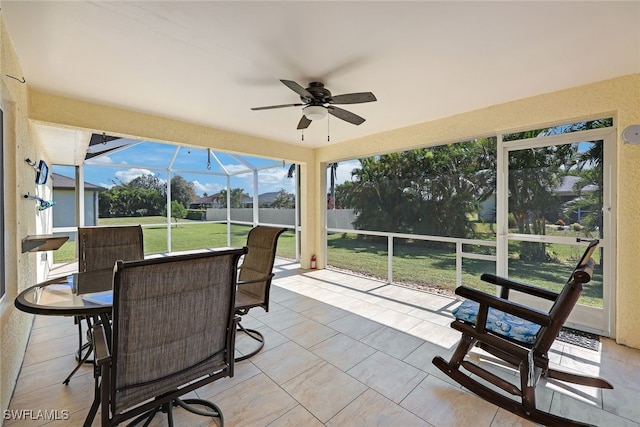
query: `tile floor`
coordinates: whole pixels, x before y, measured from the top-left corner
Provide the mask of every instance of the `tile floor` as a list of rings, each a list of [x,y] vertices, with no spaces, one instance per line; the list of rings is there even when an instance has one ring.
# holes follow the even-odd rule
[[[322,426],[528,426],[532,424],[465,391],[430,364],[434,355],[443,355],[447,360],[460,335],[448,326],[456,301],[447,297],[413,290],[330,270],[304,271],[288,261],[278,260],[269,313],[254,309],[242,323],[261,330],[266,338],[265,349],[252,358],[236,364],[235,376],[218,381],[195,392],[199,397],[215,401],[223,410],[226,425],[247,427]],[[61,420],[5,420],[4,426],[81,426],[93,397],[93,379],[91,366],[82,367],[67,387],[60,383],[74,365],[73,352],[77,344],[77,330],[70,318],[36,316],[23,366],[9,409],[19,411],[56,411]],[[640,426],[640,351],[627,348],[603,338],[598,352],[556,341],[551,355],[554,362],[571,369],[605,377],[616,387],[612,390],[600,390],[549,381],[538,394],[539,405],[555,413],[600,426]],[[176,426],[218,426],[210,419],[192,415],[180,409],[175,409]],[[512,371],[498,366],[491,369],[503,376],[514,376]],[[237,351],[246,350],[248,343],[239,337]],[[156,417],[152,426],[166,425],[165,417]]]

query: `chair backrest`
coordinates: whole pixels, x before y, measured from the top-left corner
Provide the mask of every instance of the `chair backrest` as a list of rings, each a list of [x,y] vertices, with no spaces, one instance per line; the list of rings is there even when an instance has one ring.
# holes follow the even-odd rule
[[[271,283],[272,273],[276,252],[278,238],[287,228],[281,228],[262,226],[256,226],[249,231],[246,245],[248,249],[248,253],[244,256],[238,275],[239,282],[259,280],[257,282],[244,284],[242,287],[242,292],[246,292],[262,300],[265,310],[268,305],[269,291]]]
[[[126,261],[135,260],[140,260],[144,258],[143,234],[141,225],[134,226],[94,227],[78,227],[78,271],[83,272],[109,268],[113,268],[117,260],[122,260]]]
[[[554,302],[549,311],[549,315],[552,321],[551,325],[541,328],[534,346],[536,350],[542,353],[546,353],[550,348],[573,309],[583,291],[583,284],[589,282],[593,273],[594,262],[592,256],[600,240],[593,240],[587,247],[572,273],[569,279]]]
[[[113,324],[111,355],[110,398],[112,413],[117,414],[148,399],[174,392],[179,394],[187,389],[183,385],[188,384],[191,389],[221,377],[233,375],[235,325],[234,320],[234,308],[238,260],[247,250],[242,248],[125,262],[118,261],[114,276]]]

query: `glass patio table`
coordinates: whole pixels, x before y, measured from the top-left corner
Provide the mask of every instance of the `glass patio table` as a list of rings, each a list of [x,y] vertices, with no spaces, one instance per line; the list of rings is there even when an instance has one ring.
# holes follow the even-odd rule
[[[29,313],[40,315],[65,316],[75,316],[86,319],[90,332],[92,323],[99,320],[105,325],[109,325],[109,315],[112,310],[112,296],[113,268],[88,272],[74,273],[67,276],[44,281],[26,289],[17,296],[14,303],[19,310]],[[90,426],[99,407],[100,400],[99,370],[93,361],[95,382],[94,393],[94,400],[83,426]],[[70,379],[84,362],[86,362],[92,350],[92,345],[89,341],[86,355],[79,359],[78,364],[62,383],[68,384]],[[110,329],[108,326],[105,331],[110,342]]]

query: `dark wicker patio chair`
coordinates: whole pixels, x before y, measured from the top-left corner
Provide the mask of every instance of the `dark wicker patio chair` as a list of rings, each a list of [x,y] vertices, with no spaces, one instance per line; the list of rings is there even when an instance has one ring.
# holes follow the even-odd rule
[[[133,419],[132,425],[144,421],[149,424],[158,411],[167,412],[169,426],[173,426],[173,408],[177,405],[197,414],[220,418],[222,425],[224,421],[220,408],[212,402],[199,399],[180,399],[183,395],[223,377],[232,377],[234,372],[234,343],[237,318],[235,314],[236,272],[239,258],[247,251],[243,248],[126,262],[118,261],[114,275],[113,326],[111,334],[108,325],[98,324],[94,326],[96,361],[101,369],[101,426],[114,426],[124,421]]]
[[[140,225],[134,226],[92,227],[79,227],[77,235],[78,255],[78,272],[105,270],[105,274],[111,274],[117,260],[140,260],[144,258],[143,232]],[[82,318],[75,317],[74,321],[78,326],[78,347],[77,358],[79,363],[64,381],[66,385],[78,369],[88,359],[92,352],[91,337],[84,343],[82,328]],[[100,282],[84,282],[78,282],[77,294],[79,294],[109,290],[98,286],[104,284]],[[86,318],[87,327],[89,336],[91,329],[91,318]],[[112,281],[105,282],[110,286]]]
[[[560,371],[549,367],[548,352],[582,292],[582,285],[591,281],[594,263],[591,257],[599,242],[595,240],[589,244],[576,268],[563,288],[559,293],[489,274],[483,274],[480,279],[501,287],[500,297],[462,286],[456,289],[455,293],[467,299],[454,312],[456,319],[450,326],[462,333],[462,337],[449,363],[437,355],[432,363],[454,380],[484,399],[531,421],[551,426],[581,426],[588,425],[545,412],[536,407],[536,387],[541,377],[600,388],[614,388],[604,379]],[[465,357],[476,345],[519,371],[519,384],[504,380]],[[509,290],[521,292],[535,297],[553,301],[551,308],[546,312],[509,301]],[[507,395],[516,396],[515,400]]]
[[[269,308],[269,294],[272,279],[274,275],[272,271],[275,258],[278,238],[287,229],[263,226],[257,226],[250,230],[247,239],[248,252],[244,257],[238,273],[238,289],[236,297],[236,314],[242,316],[248,313],[253,307],[261,307],[268,312]],[[258,353],[264,347],[264,336],[258,330],[246,328],[239,323],[237,332],[243,332],[260,343],[258,347],[250,352],[236,358],[236,361],[242,361]]]

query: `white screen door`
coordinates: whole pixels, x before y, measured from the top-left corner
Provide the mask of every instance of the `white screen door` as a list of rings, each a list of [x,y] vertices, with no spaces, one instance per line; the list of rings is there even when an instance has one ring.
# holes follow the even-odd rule
[[[611,241],[615,232],[612,213],[615,181],[612,171],[615,140],[613,127],[602,128],[531,138],[500,137],[498,148],[498,227],[497,274],[555,290],[561,290],[590,239],[600,239],[600,245],[594,256],[597,265],[593,280],[584,286],[583,294],[568,321],[568,326],[608,336],[612,333],[614,268]],[[518,293],[516,298],[521,303],[547,309],[550,305]]]

